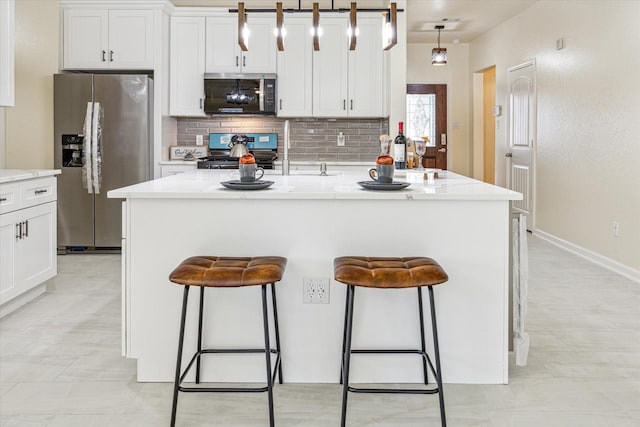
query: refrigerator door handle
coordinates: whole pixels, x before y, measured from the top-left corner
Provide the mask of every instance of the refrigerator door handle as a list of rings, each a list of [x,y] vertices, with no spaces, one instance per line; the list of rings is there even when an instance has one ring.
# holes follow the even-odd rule
[[[93,134],[92,129],[93,107],[93,102],[88,102],[86,111],[84,127],[84,136],[83,150],[84,154],[83,175],[83,180],[86,180],[87,190],[88,194],[93,194],[93,179],[92,144],[92,138]]]
[[[92,171],[93,193],[98,194],[100,193],[101,181],[101,154],[100,150],[101,122],[101,106],[99,102],[94,102],[92,126]]]

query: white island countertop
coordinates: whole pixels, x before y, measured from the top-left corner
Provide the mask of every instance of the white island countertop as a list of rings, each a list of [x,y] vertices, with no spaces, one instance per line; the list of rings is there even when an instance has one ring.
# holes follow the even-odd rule
[[[61,173],[61,171],[56,169],[31,169],[27,170],[21,169],[0,169],[0,183],[3,183],[19,181],[36,178],[56,175]]]
[[[329,171],[327,176],[320,176],[316,171],[294,171],[290,176],[282,176],[279,170],[266,171],[263,180],[275,182],[272,186],[263,190],[238,191],[228,189],[222,186],[220,182],[239,179],[238,170],[195,170],[110,191],[107,197],[131,199],[140,198],[151,199],[329,199],[366,200],[387,199],[408,200],[521,200],[521,194],[504,188],[491,185],[447,171],[442,171],[433,184],[423,183],[413,183],[405,189],[393,191],[376,191],[366,190],[359,186],[357,182],[370,180],[367,173],[368,167],[360,171]],[[400,172],[395,181],[405,181],[404,173]]]

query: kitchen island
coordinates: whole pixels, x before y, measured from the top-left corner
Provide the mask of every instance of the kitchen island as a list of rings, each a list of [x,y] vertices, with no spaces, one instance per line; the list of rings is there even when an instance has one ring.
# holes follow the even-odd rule
[[[433,184],[419,183],[399,191],[368,191],[356,184],[369,179],[365,168],[356,172],[331,172],[323,178],[315,172],[298,172],[287,177],[269,170],[263,179],[275,182],[268,190],[236,191],[224,188],[220,182],[239,178],[237,171],[198,170],[110,191],[109,198],[123,198],[122,355],[137,359],[138,381],[173,381],[182,287],[168,281],[169,273],[186,257],[197,255],[242,256],[278,255],[289,258],[285,275],[277,286],[284,382],[338,383],[346,287],[333,279],[333,258],[348,255],[373,256],[428,256],[437,260],[449,274],[449,281],[435,288],[443,376],[446,383],[504,384],[508,382],[509,233],[510,201],[522,198],[520,194],[445,171]],[[354,321],[367,323],[353,336],[353,348],[374,345],[379,348],[418,347],[418,319],[415,289],[393,291],[362,289],[358,291]],[[259,287],[206,291],[203,346],[255,346],[263,343]],[[352,363],[351,382],[421,382],[421,360],[412,355],[390,358],[377,355],[357,355]],[[202,369],[203,381],[264,381],[263,359],[256,355],[206,356]],[[329,304],[303,304],[303,278],[330,278]],[[197,298],[190,298],[184,358],[190,357],[196,345]],[[425,326],[430,330],[428,311]]]

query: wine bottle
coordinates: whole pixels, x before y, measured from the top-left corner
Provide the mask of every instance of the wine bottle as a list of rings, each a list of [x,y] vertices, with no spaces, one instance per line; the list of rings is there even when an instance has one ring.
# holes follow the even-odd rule
[[[395,169],[406,169],[406,138],[403,133],[403,122],[399,122],[398,127],[398,134],[395,138],[394,143],[394,153]]]

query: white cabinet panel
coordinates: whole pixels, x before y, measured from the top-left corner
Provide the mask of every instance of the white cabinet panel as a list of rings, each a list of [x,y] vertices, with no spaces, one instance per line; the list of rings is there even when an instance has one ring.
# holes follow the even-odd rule
[[[205,55],[205,17],[172,17],[171,22],[171,32],[170,49],[171,53],[170,64],[170,115],[175,116],[203,116]]]
[[[347,20],[341,17],[329,17],[322,19],[323,34],[320,40],[320,51],[313,51],[313,115],[317,117],[347,117],[348,71]]]
[[[349,51],[349,94],[348,113],[349,117],[382,117],[384,113],[383,52],[381,45],[382,36],[380,19],[364,18],[358,17],[358,26],[359,34],[355,51]]]
[[[111,68],[128,69],[153,68],[153,11],[149,10],[111,10],[109,13],[109,56]]]
[[[251,73],[276,73],[276,41],[273,32],[275,25],[275,16],[261,16],[257,17],[251,16],[249,23],[250,34],[247,45],[249,51],[241,51],[237,41],[237,16],[231,16],[206,17],[206,73],[238,72]]]
[[[152,10],[119,10],[97,9],[64,9],[63,56],[64,68],[69,69],[153,69],[153,28],[154,22]]]
[[[15,214],[0,215],[0,253],[2,254],[0,257],[0,302],[5,301],[5,295],[10,295],[14,290],[16,282],[15,277],[15,270],[16,246],[13,240],[16,240],[17,230],[16,226],[18,222]]]
[[[23,235],[21,239],[16,240],[17,251],[16,276],[19,280],[21,289],[27,290],[54,276],[57,270],[56,265],[56,203],[50,202],[20,211],[23,215]]]
[[[384,60],[382,46],[382,27],[379,18],[357,16],[359,33],[355,51],[348,50],[347,17],[329,17],[322,20],[323,35],[320,39],[320,51],[315,51],[313,59],[313,115],[317,117],[382,117],[385,111],[384,104]]]
[[[287,34],[284,40],[285,50],[277,53],[277,69],[278,117],[312,117],[313,99],[313,86],[312,82],[313,66],[312,62],[313,54],[312,45],[313,41],[310,31],[312,25],[309,17],[286,17],[286,28]]]

